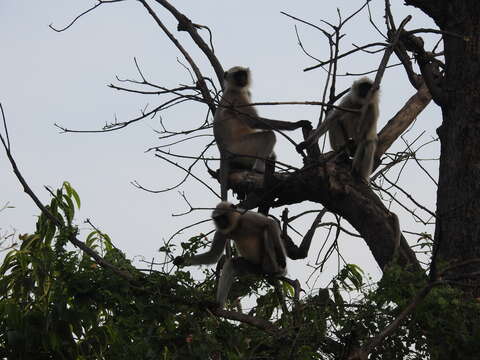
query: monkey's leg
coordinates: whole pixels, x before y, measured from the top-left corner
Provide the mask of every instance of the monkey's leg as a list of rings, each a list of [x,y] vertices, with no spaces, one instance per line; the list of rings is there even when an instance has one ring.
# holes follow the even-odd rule
[[[331,122],[328,135],[329,137],[330,145],[333,150],[337,152],[345,148],[345,146],[348,136],[346,132],[342,123],[342,118],[338,115],[335,120],[336,121]]]
[[[274,147],[276,142],[276,137],[273,131],[265,131],[257,133],[251,135],[256,135],[259,140],[254,140],[257,141],[262,145],[258,147],[256,156],[260,157],[262,159],[256,159],[253,170],[260,172],[265,172],[266,168],[264,159],[268,159],[272,156]],[[271,171],[273,172],[274,167],[271,167]]]
[[[237,155],[243,155],[246,157],[251,157],[255,158],[253,168],[254,171],[263,173],[265,170],[265,159],[267,159],[271,156],[276,140],[275,134],[271,131],[260,131],[253,133],[247,134],[243,136],[234,144],[229,147],[229,151]]]
[[[367,140],[360,143],[357,147],[352,166],[353,170],[360,176],[368,183],[370,176],[372,172],[375,152],[376,150],[377,140]]]
[[[265,160],[270,158],[274,154],[273,150],[276,140],[275,134],[271,131],[261,131],[245,135],[244,135],[236,145],[238,150],[238,154],[251,156],[255,158],[255,161],[252,170],[261,173],[265,173]],[[248,205],[247,209],[251,209],[260,205],[262,201],[262,192],[258,193],[251,193],[247,194],[247,197],[243,203]],[[261,209],[264,213],[268,212],[268,207],[266,210],[264,207]],[[273,168],[268,167],[269,171],[273,171]]]
[[[271,157],[273,153],[273,148],[275,144],[276,140],[275,134],[271,131],[261,131],[245,135],[238,141],[232,149],[231,152],[256,158],[252,170],[262,173],[265,173],[265,160]],[[259,206],[262,201],[262,192],[250,192],[242,203],[242,207],[249,209]],[[265,207],[261,210],[265,211]]]
[[[275,165],[275,160],[276,158],[275,153],[272,152],[270,158],[265,161],[265,168],[263,182],[261,190],[247,191],[247,195],[241,204],[241,207],[247,209],[252,209],[258,206],[258,212],[267,216],[270,208],[269,204],[272,199],[273,187],[272,185],[273,181]]]
[[[223,266],[218,285],[216,298],[219,305],[223,308],[226,302],[229,292],[234,280],[235,276],[251,273],[259,275],[262,274],[262,270],[259,266],[254,264],[243,258],[227,258]]]

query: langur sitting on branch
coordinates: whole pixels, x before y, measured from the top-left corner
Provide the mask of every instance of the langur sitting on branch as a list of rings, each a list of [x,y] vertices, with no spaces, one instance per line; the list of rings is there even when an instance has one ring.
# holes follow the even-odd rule
[[[251,78],[250,69],[237,66],[225,71],[224,78],[224,90],[223,95],[214,117],[213,124],[214,136],[220,152],[220,181],[222,189],[222,200],[226,200],[228,176],[231,168],[238,167],[263,173],[265,172],[265,161],[275,161],[274,146],[276,142],[276,136],[272,130],[294,130],[298,128],[311,128],[311,121],[304,120],[292,122],[273,120],[259,117],[255,107],[251,105],[251,96],[250,92]]]
[[[238,209],[233,204],[224,201],[218,204],[212,214],[212,218],[215,224],[216,230],[210,250],[205,253],[188,258],[184,257],[175,257],[174,264],[178,266],[209,264],[217,262],[223,253],[227,240],[233,240],[240,256],[235,258],[227,258],[223,266],[218,284],[216,300],[222,308],[225,303],[235,276],[247,273],[254,273],[272,276],[283,276],[286,270],[286,255],[279,225],[276,221],[260,213]]]
[[[317,141],[328,129],[330,143],[333,150],[338,151],[344,150],[353,157],[352,170],[368,183],[373,167],[374,157],[377,144],[377,122],[379,114],[378,106],[379,102],[378,89],[372,89],[373,83],[370,79],[364,77],[354,82],[348,94],[342,98],[339,107],[330,111],[325,120],[311,135],[307,141],[299,145],[299,150]],[[342,109],[354,110],[352,111],[346,111]],[[372,90],[373,94],[369,96]]]

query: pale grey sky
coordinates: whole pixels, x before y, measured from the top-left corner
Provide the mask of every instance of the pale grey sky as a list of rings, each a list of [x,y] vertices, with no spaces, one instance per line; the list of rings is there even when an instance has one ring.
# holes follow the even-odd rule
[[[185,225],[209,216],[209,212],[197,212],[184,217],[171,217],[172,213],[184,211],[186,206],[177,191],[152,195],[135,188],[129,182],[136,180],[148,187],[158,189],[174,184],[184,174],[144,150],[160,143],[153,129],[158,127],[158,120],[140,122],[117,132],[102,134],[60,134],[54,123],[77,129],[97,129],[117,116],[121,121],[135,116],[148,104],[159,104],[160,98],[120,93],[107,87],[116,77],[137,78],[132,58],[137,58],[144,72],[153,82],[170,87],[191,82],[189,76],[176,60],[182,58],[137,0],[102,6],[81,19],[66,32],[56,33],[47,27],[51,23],[60,28],[95,2],[91,1],[68,2],[60,0],[0,0],[0,33],[2,49],[0,60],[0,99],[6,111],[14,155],[27,181],[45,202],[49,198],[43,186],[57,187],[65,180],[70,181],[82,198],[82,210],[76,215],[79,223],[88,218],[112,237],[115,244],[130,256],[158,257],[160,242]],[[344,18],[363,3],[351,0],[304,2],[282,1],[247,1],[239,2],[216,0],[192,1],[171,1],[195,22],[209,26],[213,30],[216,53],[225,68],[237,65],[250,66],[254,82],[252,92],[254,101],[319,100],[325,79],[324,72],[319,70],[304,73],[302,68],[316,64],[304,55],[298,47],[294,27],[296,23],[305,48],[318,58],[328,59],[327,43],[321,34],[280,14],[281,10],[319,25],[321,19],[337,22],[336,7],[340,8]],[[38,211],[22,191],[3,153],[0,157],[0,206],[8,202],[15,208],[0,213],[0,229],[32,233]],[[401,68],[387,70],[382,87],[380,129],[414,92]],[[436,189],[412,161],[402,175],[401,182],[421,203],[434,209]],[[360,265],[376,278],[380,272],[362,240],[343,237],[339,244],[346,261]],[[370,25],[365,12],[347,26],[342,51],[350,50],[353,45],[382,40]],[[202,121],[205,111],[197,106],[181,106],[161,114],[165,124],[177,128],[193,127]],[[314,107],[261,107],[259,112],[266,117],[288,120],[309,119],[316,124],[319,109]],[[407,136],[410,141],[425,130],[424,141],[434,136],[441,119],[439,109],[431,103]],[[212,74],[207,63],[185,33],[175,33],[176,23],[170,14],[151,2],[161,18],[192,53],[206,74]],[[379,55],[359,54],[340,63],[340,73],[370,71],[378,66]],[[218,201],[198,183],[189,181],[181,189],[195,207],[212,207]],[[433,26],[430,20],[414,9],[395,2],[394,11],[398,23],[408,14],[415,16],[407,28]],[[281,161],[301,166],[301,160],[289,144],[280,139],[276,151]],[[411,219],[409,215],[394,207],[401,218],[402,230],[433,231]],[[307,261],[298,261],[289,265],[291,276],[305,279],[309,272],[305,265]],[[383,1],[371,1],[375,19],[383,29]],[[325,233],[318,231],[309,261],[314,262]],[[325,283],[336,270],[336,263],[333,258],[317,286]],[[425,157],[438,157],[438,142],[425,148],[421,154]],[[174,240],[178,244],[209,226],[191,229]],[[196,173],[218,189],[201,164],[196,169]],[[321,208],[317,203],[290,207],[291,214],[306,208]],[[340,77],[338,89],[346,89],[354,78]],[[425,164],[435,177],[437,172],[435,163]],[[305,231],[308,225],[306,220],[298,229]],[[405,148],[398,140],[394,149]],[[272,211],[278,216],[281,209]],[[398,61],[392,56],[391,63]]]

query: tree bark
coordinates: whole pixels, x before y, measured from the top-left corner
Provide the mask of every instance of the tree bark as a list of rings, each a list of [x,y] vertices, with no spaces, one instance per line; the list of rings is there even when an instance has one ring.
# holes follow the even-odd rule
[[[447,2],[448,16],[443,16],[449,20],[443,22],[439,21],[442,29],[462,36],[444,36],[445,56],[446,65],[444,89],[446,102],[442,107],[443,121],[438,131],[441,143],[441,150],[437,199],[437,221],[435,235],[436,252],[439,260],[449,262],[476,258],[480,258],[480,244],[479,240],[480,228],[480,89],[480,2],[476,0],[456,0]],[[462,272],[480,271],[480,266],[471,264],[468,268],[457,268]],[[480,287],[469,288],[470,294],[474,297],[480,297]]]
[[[442,85],[442,103],[443,123],[437,130],[441,144],[435,235],[434,242],[432,278],[437,276],[436,268],[462,261],[480,258],[480,89],[480,0],[407,0],[406,3],[419,7],[432,17],[442,30],[454,35],[444,35],[445,73]],[[458,350],[475,349],[479,341],[473,337],[480,313],[472,311],[462,320],[473,333],[452,338],[453,329],[435,331],[427,338],[438,360],[468,358],[460,355]],[[468,266],[456,267],[444,276],[462,279],[459,287],[463,293],[466,302],[480,297],[479,274],[480,266],[479,262],[472,262]]]

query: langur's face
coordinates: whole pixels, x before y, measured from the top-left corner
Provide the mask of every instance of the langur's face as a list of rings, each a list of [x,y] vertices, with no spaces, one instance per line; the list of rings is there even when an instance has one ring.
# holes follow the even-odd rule
[[[238,70],[240,71],[236,71],[233,75],[233,78],[236,86],[240,87],[244,87],[248,85],[248,74],[246,70]]]
[[[212,214],[212,218],[217,229],[225,233],[227,233],[232,230],[237,225],[238,219],[239,214],[237,213],[236,206],[228,202],[224,201],[217,205],[215,209]]]
[[[231,86],[238,88],[242,88],[246,87],[250,85],[250,78],[249,69],[243,67],[237,66],[232,68],[225,72],[224,77],[228,85]]]
[[[214,213],[212,216],[214,223],[217,229],[221,230],[225,230],[230,226],[230,222],[228,214],[226,213],[219,214],[214,212]]]
[[[360,82],[362,83],[358,84],[358,96],[362,98],[365,98],[370,90],[372,86],[373,85],[369,82]]]

